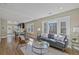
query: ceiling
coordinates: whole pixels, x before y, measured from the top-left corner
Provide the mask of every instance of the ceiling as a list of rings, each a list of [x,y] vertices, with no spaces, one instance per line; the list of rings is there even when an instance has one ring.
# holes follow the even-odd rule
[[[77,8],[79,8],[79,4],[75,3],[74,4],[72,3],[68,4],[70,3],[0,3],[0,16],[1,14],[0,18],[1,17],[8,20],[12,22],[16,22],[20,23],[23,22],[27,22],[38,19],[39,18],[40,18],[52,15],[62,12]]]

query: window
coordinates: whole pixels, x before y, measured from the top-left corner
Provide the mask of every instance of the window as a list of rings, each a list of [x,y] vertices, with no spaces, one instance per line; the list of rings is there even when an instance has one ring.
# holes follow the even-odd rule
[[[66,22],[61,22],[61,33],[66,34]]]
[[[32,23],[30,27],[31,32],[34,32],[34,25]]]
[[[57,34],[57,23],[49,23],[49,34],[50,32],[53,33]]]
[[[68,15],[67,17],[63,17],[54,19],[52,20],[44,21],[42,27],[42,33],[49,33],[62,34],[60,33],[70,36],[70,17]]]
[[[48,29],[47,25],[48,25],[46,21],[44,24],[44,33],[47,33],[47,27]]]
[[[28,24],[27,27],[27,32],[34,32],[34,24]]]

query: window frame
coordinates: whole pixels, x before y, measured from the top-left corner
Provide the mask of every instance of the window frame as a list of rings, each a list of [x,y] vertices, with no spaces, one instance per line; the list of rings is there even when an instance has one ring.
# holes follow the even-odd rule
[[[27,24],[27,32],[29,33],[34,32],[34,24],[33,23],[31,24]]]

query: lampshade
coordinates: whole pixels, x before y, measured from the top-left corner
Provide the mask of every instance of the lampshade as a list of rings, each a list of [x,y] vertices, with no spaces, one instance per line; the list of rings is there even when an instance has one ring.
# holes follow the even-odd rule
[[[37,31],[40,31],[42,29],[38,28]]]

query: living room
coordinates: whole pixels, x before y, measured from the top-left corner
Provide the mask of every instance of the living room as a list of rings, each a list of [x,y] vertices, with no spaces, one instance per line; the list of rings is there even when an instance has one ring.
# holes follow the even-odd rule
[[[72,4],[59,3],[53,4],[54,3],[49,4],[45,4],[41,3],[43,4],[36,3],[38,4],[34,4],[28,3],[30,4],[25,3],[27,4],[23,4],[19,3],[21,4],[16,3],[12,4],[6,3],[2,3],[4,4],[0,4],[0,30],[1,28],[0,33],[0,38],[1,36],[0,42],[1,42],[0,44],[3,45],[3,43],[2,43],[5,37],[6,39],[7,37],[6,44],[8,45],[10,49],[14,49],[12,47],[14,44],[15,49],[19,50],[20,53],[26,55],[78,55],[79,53],[79,22],[78,24],[79,20],[78,21],[79,17],[79,4],[70,3]],[[2,51],[0,54],[8,54],[7,53],[7,52],[5,53],[5,50],[4,53]],[[0,50],[3,51],[3,49]],[[10,54],[12,55],[11,52]],[[15,54],[14,52],[13,54]],[[26,7],[28,8],[25,8]],[[32,12],[33,11],[35,12]]]
[[[38,36],[39,41],[41,38],[44,42],[45,41],[49,42],[49,43],[50,45],[57,48],[64,49],[65,47],[66,52],[70,53],[71,55],[73,53],[78,54],[76,53],[71,51],[72,49],[72,45],[75,43],[71,42],[76,38],[78,39],[79,38],[75,35],[78,34],[74,32],[78,31],[78,24],[79,26],[78,21],[78,16],[79,18],[78,14],[79,10],[78,12],[79,9],[77,9],[79,8],[75,9],[65,12],[60,13],[55,15],[42,18],[40,18],[40,19],[25,23],[26,28],[27,32],[26,31],[27,35],[28,36],[29,36],[35,39],[37,39]],[[60,36],[60,34],[64,35],[68,36],[67,37],[63,43],[65,43],[65,45],[64,46],[60,44],[57,43],[59,42],[53,43],[55,42],[50,42],[51,41],[50,39],[57,39],[59,38],[60,39],[59,37],[54,38],[54,36]],[[49,32],[51,34],[50,37],[49,36]],[[51,38],[49,39],[48,40],[48,37]],[[42,38],[39,37],[40,35],[41,37]],[[78,49],[77,47],[76,49]],[[57,45],[59,46],[56,46]]]

